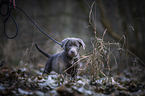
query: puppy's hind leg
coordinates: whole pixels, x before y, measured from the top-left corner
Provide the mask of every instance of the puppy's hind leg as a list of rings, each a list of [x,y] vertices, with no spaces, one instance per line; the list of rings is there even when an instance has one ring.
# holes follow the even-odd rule
[[[48,74],[52,71],[52,66],[51,59],[49,59],[46,63],[45,68],[42,74],[43,76],[45,73]]]

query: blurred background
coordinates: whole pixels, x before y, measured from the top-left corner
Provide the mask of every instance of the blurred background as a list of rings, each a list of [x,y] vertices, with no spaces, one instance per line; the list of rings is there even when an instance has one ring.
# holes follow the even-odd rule
[[[36,23],[40,27],[48,34],[53,38],[59,42],[61,42],[64,38],[71,37],[75,37],[80,38],[85,41],[86,46],[86,50],[81,52],[81,54],[85,54],[92,51],[91,38],[95,36],[94,31],[97,37],[102,37],[105,29],[107,29],[106,33],[104,37],[104,41],[108,42],[117,42],[121,43],[125,50],[127,48],[134,58],[130,60],[132,64],[128,63],[130,56],[122,55],[118,52],[114,52],[115,56],[120,70],[121,69],[127,68],[134,65],[135,60],[137,60],[141,63],[136,63],[137,65],[144,69],[145,65],[143,62],[145,62],[145,50],[144,52],[145,46],[145,37],[144,39],[145,33],[145,12],[144,8],[145,2],[144,0],[131,0],[133,1],[127,0],[91,0],[16,0],[16,5],[23,9]],[[3,22],[5,17],[1,16],[0,19],[0,61],[6,61],[6,65],[10,67],[20,68],[21,66],[25,66],[44,67],[46,62],[47,58],[45,57],[39,52],[35,49],[34,43],[37,42],[40,47],[50,54],[54,54],[62,51],[61,47],[48,38],[38,30],[22,12],[15,8],[12,12],[12,16],[15,18],[19,28],[19,32],[17,37],[13,39],[6,38],[3,32],[4,28]],[[9,36],[13,36],[16,32],[16,28],[14,22],[10,18],[6,24],[6,31]]]

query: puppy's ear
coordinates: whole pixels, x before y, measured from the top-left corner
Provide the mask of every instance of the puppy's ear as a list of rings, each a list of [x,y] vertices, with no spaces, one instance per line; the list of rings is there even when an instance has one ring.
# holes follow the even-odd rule
[[[63,49],[65,49],[65,47],[67,43],[69,40],[70,39],[65,38],[67,39],[62,40],[62,43],[61,41]]]
[[[78,40],[77,41],[81,44],[79,45],[83,45],[82,46],[85,51],[86,44],[85,46],[85,43],[83,42],[84,41],[78,38]]]

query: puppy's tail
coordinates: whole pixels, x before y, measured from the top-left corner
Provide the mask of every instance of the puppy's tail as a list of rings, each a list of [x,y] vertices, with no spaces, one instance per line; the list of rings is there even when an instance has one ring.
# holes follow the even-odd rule
[[[36,42],[35,44],[36,48],[44,55],[49,58],[51,55],[47,53],[40,48],[39,47]]]

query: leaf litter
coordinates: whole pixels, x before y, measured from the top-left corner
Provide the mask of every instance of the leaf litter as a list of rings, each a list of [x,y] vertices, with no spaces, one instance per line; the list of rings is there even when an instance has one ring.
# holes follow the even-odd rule
[[[43,96],[47,95],[52,96],[69,96],[67,95],[76,96],[109,96],[124,95],[131,96],[135,96],[144,94],[145,93],[141,91],[143,91],[145,86],[138,83],[137,81],[129,79],[130,78],[124,76],[110,77],[104,77],[97,79],[94,81],[92,81],[88,78],[81,76],[77,76],[76,80],[69,80],[70,77],[66,79],[67,78],[62,78],[61,75],[54,72],[51,72],[51,74],[42,76],[38,73],[42,73],[35,70],[35,71],[37,75],[35,77],[32,73],[32,75],[27,71],[29,70],[24,70],[21,68],[17,70],[13,70],[5,67],[1,67],[0,70],[0,95],[5,96],[10,96],[19,95],[24,96],[22,95],[28,96],[26,95],[33,96]]]

